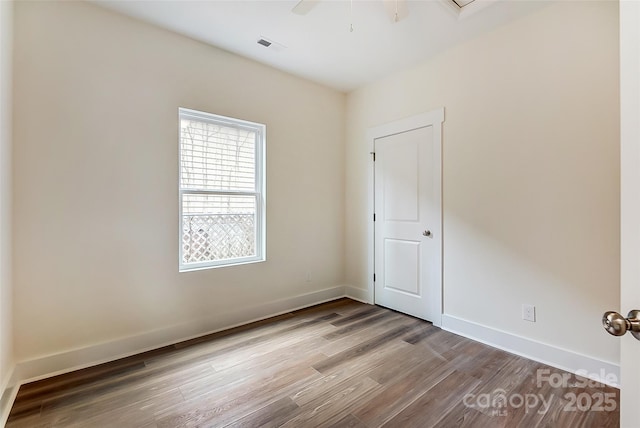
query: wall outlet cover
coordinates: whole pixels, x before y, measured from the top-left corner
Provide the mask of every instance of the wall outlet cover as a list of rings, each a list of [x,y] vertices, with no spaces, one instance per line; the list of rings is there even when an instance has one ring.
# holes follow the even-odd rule
[[[536,321],[535,312],[535,306],[533,305],[523,304],[522,307],[522,319],[527,321],[534,322]]]

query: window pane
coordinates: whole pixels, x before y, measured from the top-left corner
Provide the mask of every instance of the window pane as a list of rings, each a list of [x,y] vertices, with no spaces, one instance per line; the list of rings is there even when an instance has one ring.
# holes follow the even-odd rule
[[[256,196],[203,195],[183,194],[182,237],[183,263],[194,263],[256,256]]]
[[[181,119],[181,186],[185,188],[211,190],[229,190],[254,191],[256,187],[255,180],[256,131],[186,119]]]

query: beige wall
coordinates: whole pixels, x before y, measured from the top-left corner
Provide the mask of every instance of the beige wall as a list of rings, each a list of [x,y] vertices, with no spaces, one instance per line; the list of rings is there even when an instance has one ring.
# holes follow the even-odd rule
[[[347,282],[362,289],[367,287],[367,207],[368,147],[366,128],[444,106],[446,118],[443,129],[444,311],[449,315],[613,363],[618,361],[618,341],[601,330],[600,319],[604,310],[619,308],[619,176],[618,11],[616,2],[558,2],[449,50],[430,61],[349,94],[347,103],[346,250]],[[538,318],[536,324],[521,320],[522,303],[535,304]]]
[[[11,220],[12,206],[11,173],[12,123],[11,107],[12,103],[12,49],[13,13],[13,2],[0,1],[0,396],[2,396],[14,364],[13,353],[12,308],[11,240]],[[0,400],[0,412],[3,411],[1,407],[4,403]],[[2,414],[0,413],[0,425],[2,420]]]
[[[343,284],[344,147],[345,95],[149,25],[108,12],[90,4],[76,2],[22,3],[16,4],[15,109],[14,207],[15,259],[15,330],[17,359],[23,360],[179,325],[225,326],[227,319],[241,322],[247,309]],[[177,109],[181,106],[267,124],[267,262],[178,274]]]

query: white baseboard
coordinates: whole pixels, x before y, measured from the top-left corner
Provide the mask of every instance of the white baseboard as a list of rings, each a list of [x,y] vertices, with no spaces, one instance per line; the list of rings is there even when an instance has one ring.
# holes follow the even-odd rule
[[[15,371],[18,386],[22,384],[127,357],[161,347],[257,321],[340,298],[345,297],[345,286],[337,286],[306,294],[280,300],[265,303],[260,305],[217,314],[215,316],[107,342],[45,356],[17,363]]]
[[[345,285],[345,297],[364,303],[369,304],[373,304],[373,298],[369,295],[369,291],[366,289],[359,288],[347,285]]]
[[[18,391],[18,387],[15,382],[15,366],[11,371],[9,375],[0,387],[0,427],[4,427],[6,423],[12,406]]]
[[[553,367],[584,376],[588,374],[597,375],[600,381],[614,387],[619,388],[620,368],[618,364],[601,360],[571,351],[499,330],[449,315],[443,315],[441,328],[445,330],[500,349]]]

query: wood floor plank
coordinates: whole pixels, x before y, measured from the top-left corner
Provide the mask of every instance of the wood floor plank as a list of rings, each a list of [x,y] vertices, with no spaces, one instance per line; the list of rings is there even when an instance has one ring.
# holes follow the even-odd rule
[[[460,428],[473,428],[477,427],[488,428],[506,428],[505,421],[499,414],[497,414],[490,416],[474,408],[467,406],[462,402],[459,402],[443,418],[434,425],[435,428],[449,428],[453,427]]]
[[[398,315],[398,314],[391,312],[388,319],[383,323],[373,323],[368,329],[353,331],[350,334],[342,335],[338,338],[334,338],[327,343],[321,350],[321,351],[329,356],[333,356],[351,349],[355,346],[363,343],[369,340],[376,335],[387,333],[391,327],[403,326],[410,325],[413,321],[412,319]]]
[[[436,353],[427,350],[410,347],[406,348],[398,346],[399,353],[391,358],[386,358],[378,367],[372,368],[368,375],[380,384],[388,384],[402,377],[421,366],[424,371],[436,366],[436,361],[444,362],[446,360]]]
[[[194,396],[185,404],[162,412],[156,415],[159,427],[186,426],[198,426],[202,424],[208,424],[212,426],[222,426],[239,419],[256,410],[261,408],[282,397],[289,395],[291,391],[320,377],[319,373],[310,367],[313,361],[307,361],[288,368],[264,379],[259,379],[249,384],[239,382],[232,385],[223,385],[209,392]]]
[[[420,397],[452,373],[453,369],[443,360],[433,360],[419,365],[401,377],[390,383],[377,396],[362,402],[352,410],[352,414],[369,426],[374,427],[381,426],[396,416]]]
[[[483,381],[474,389],[470,393],[477,397],[480,396],[490,396],[492,400],[500,395],[509,398],[519,393],[518,389],[524,383],[535,377],[535,369],[540,366],[538,363],[515,356],[511,356],[510,361],[498,369],[494,374],[481,379]],[[495,416],[497,410],[496,406],[478,406],[474,409],[488,416]],[[512,409],[506,409],[501,416],[505,419],[506,414],[515,411]]]
[[[359,320],[356,322],[352,322],[328,334],[324,335],[324,338],[328,340],[333,340],[337,338],[340,338],[353,333],[365,330],[373,326],[393,319],[393,313],[386,311],[378,311],[363,319]],[[331,324],[335,326],[339,326],[335,323]]]
[[[207,365],[176,367],[171,371],[153,372],[144,376],[137,376],[135,381],[124,379],[119,383],[112,378],[89,384],[84,390],[72,389],[69,394],[57,394],[53,397],[42,401],[41,417],[45,420],[56,420],[58,414],[66,414],[75,421],[115,408],[121,408],[132,403],[151,402],[157,406],[168,405],[162,398],[168,393],[173,393],[173,403],[180,403],[184,401],[177,388],[181,383],[193,379],[198,379],[214,371]],[[87,400],[88,395],[93,400]]]
[[[342,414],[349,412],[354,405],[365,397],[369,397],[375,394],[375,391],[381,389],[380,385],[368,377],[358,379],[354,379],[347,383],[343,383],[333,388],[326,391],[326,393],[301,406],[299,414],[289,419],[286,423],[282,424],[282,428],[295,428],[307,426],[311,427],[326,426],[330,426],[342,418]]]
[[[287,397],[285,397],[257,410],[242,418],[227,425],[230,428],[242,428],[265,427],[278,427],[282,425],[291,418],[291,413],[296,412],[299,408],[297,404]]]
[[[343,417],[337,421],[331,426],[334,428],[366,428],[367,426],[361,421],[356,417],[351,414],[347,414],[347,415]]]
[[[155,393],[144,392],[137,394],[130,394],[118,396],[113,396],[109,399],[97,401],[97,400],[72,407],[43,412],[40,418],[44,421],[51,421],[54,425],[67,426],[75,424],[82,424],[92,420],[101,420],[108,419],[110,415],[124,416],[126,420],[129,414],[155,422],[154,411],[185,402],[179,391],[176,387],[172,390]]]
[[[324,373],[322,377],[311,383],[306,385],[295,392],[291,397],[298,404],[303,406],[329,391],[353,380],[364,377],[383,364],[390,359],[397,358],[398,355],[408,351],[407,347],[400,343],[389,343],[378,349],[375,355],[352,360],[350,364],[338,366],[331,370]]]
[[[449,333],[443,330],[439,330],[439,331],[430,336],[428,340],[422,341],[414,344],[419,347],[424,347],[443,356],[444,357],[449,360],[455,358],[455,356],[459,354],[455,349],[455,347],[470,340],[460,336]]]
[[[506,352],[498,349],[489,348],[485,346],[482,350],[472,351],[462,349],[458,355],[450,361],[456,370],[464,372],[479,379],[488,379],[495,373],[500,371],[502,367],[509,363],[512,356]]]
[[[243,394],[250,387],[257,385],[261,388],[263,388],[270,383],[282,378],[287,378],[296,375],[297,371],[305,371],[314,375],[311,365],[326,358],[324,355],[315,353],[300,362],[296,361],[283,361],[261,370],[249,371],[231,371],[219,373],[184,383],[180,388],[181,391],[186,400],[196,400],[200,398],[222,394],[228,399],[233,398],[234,394],[238,393]]]
[[[612,428],[619,426],[619,390],[608,387],[444,331],[427,322],[390,310],[345,299],[326,303],[107,363],[21,386],[9,417],[7,428],[102,428],[254,427],[260,426],[311,427],[500,427]],[[607,410],[591,408],[581,409],[572,408],[571,395],[594,400],[606,393],[615,406]],[[542,398],[529,406],[519,406],[517,400],[505,405],[484,405],[476,398],[483,395],[491,396]],[[566,382],[560,385],[539,381],[540,373],[566,377]]]
[[[426,322],[420,329],[413,334],[405,338],[404,340],[409,343],[414,345],[423,341],[433,334],[437,333],[440,329],[433,326],[430,322]]]
[[[370,339],[353,347],[328,358],[324,361],[315,365],[314,368],[320,372],[325,372],[340,365],[348,364],[351,360],[372,352],[391,340],[399,338],[411,330],[410,325],[400,325]]]
[[[332,322],[331,324],[338,327],[351,323],[358,321],[376,314],[384,312],[384,309],[376,306],[372,306],[370,307],[362,308],[353,314],[348,316],[344,317]]]
[[[434,426],[445,415],[459,403],[460,397],[471,390],[481,382],[477,379],[462,372],[454,371],[424,393],[398,414],[381,426],[386,427],[415,427],[420,428]]]

